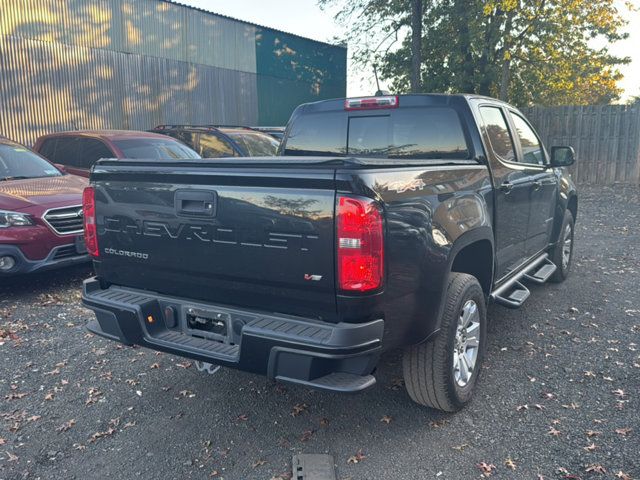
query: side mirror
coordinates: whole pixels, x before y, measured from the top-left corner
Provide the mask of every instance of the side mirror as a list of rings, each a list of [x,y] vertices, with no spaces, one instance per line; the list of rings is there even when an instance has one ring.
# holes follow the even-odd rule
[[[551,149],[551,156],[550,167],[566,167],[572,165],[575,161],[575,152],[572,146],[552,146]]]

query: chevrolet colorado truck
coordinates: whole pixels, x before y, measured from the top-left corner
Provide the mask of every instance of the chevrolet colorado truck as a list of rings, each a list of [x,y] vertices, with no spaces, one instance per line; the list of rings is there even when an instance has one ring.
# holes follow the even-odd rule
[[[277,157],[185,161],[101,160],[94,167],[83,199],[86,243],[97,275],[84,283],[83,303],[97,315],[87,326],[92,333],[127,344],[134,344],[194,359],[202,370],[221,365],[265,375],[271,379],[337,392],[357,392],[372,386],[380,353],[391,349],[404,348],[403,368],[407,392],[416,403],[447,411],[460,410],[472,397],[487,344],[486,305],[491,301],[516,309],[530,296],[527,285],[565,280],[571,265],[577,202],[576,189],[564,167],[574,163],[572,147],[545,147],[523,114],[504,102],[472,95],[402,95],[329,100],[302,105],[293,112]]]

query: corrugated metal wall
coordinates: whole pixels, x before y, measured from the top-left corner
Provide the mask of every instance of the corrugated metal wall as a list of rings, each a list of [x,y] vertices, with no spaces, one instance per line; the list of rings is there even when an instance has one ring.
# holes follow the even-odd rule
[[[328,45],[159,0],[1,0],[0,11],[0,133],[30,146],[40,134],[69,129],[101,128],[147,129],[162,123],[284,124],[295,106],[306,101],[346,95],[346,49]]]
[[[346,49],[284,34],[270,29],[256,29],[256,60],[258,75],[258,90],[260,122],[266,125],[276,125],[283,122],[283,118],[287,119],[295,107],[302,103],[331,98],[346,97]],[[284,98],[282,92],[287,92]]]

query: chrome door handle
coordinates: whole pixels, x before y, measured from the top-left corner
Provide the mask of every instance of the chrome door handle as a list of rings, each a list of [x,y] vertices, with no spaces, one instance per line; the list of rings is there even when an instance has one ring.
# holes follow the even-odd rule
[[[539,190],[542,186],[542,182],[538,180],[537,180],[532,183],[534,190]]]
[[[501,184],[499,188],[501,192],[506,193],[504,194],[509,194],[513,188],[513,184],[509,182],[505,182]]]

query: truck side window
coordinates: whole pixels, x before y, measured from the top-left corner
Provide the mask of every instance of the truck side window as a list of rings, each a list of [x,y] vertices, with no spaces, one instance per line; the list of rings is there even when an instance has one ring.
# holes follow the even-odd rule
[[[203,158],[210,158],[229,157],[234,156],[235,153],[231,145],[223,139],[212,133],[200,133],[198,154]]]
[[[497,157],[505,161],[512,162],[516,161],[515,151],[513,143],[507,124],[506,120],[500,108],[496,107],[481,107],[480,110],[486,133],[490,143],[491,148]]]
[[[515,126],[516,132],[520,142],[523,154],[522,162],[527,164],[544,165],[545,163],[545,156],[540,141],[535,133],[523,118],[511,111],[511,116]]]
[[[115,157],[114,153],[100,140],[91,138],[80,138],[81,151],[78,167],[86,169],[90,169],[93,165],[96,162],[102,158],[111,158]]]
[[[54,161],[55,156],[55,152],[57,139],[55,138],[51,138],[44,140],[39,150],[39,153],[50,161]]]
[[[51,161],[63,165],[70,166],[81,167],[79,155],[80,154],[79,147],[79,140],[77,137],[69,136],[58,136],[54,157]]]

